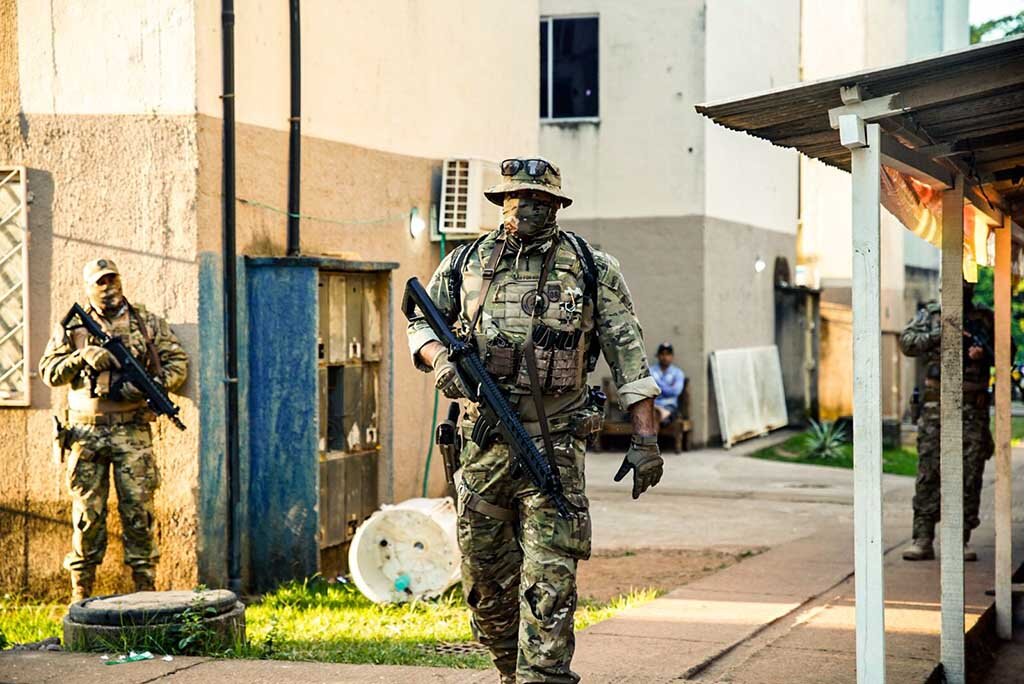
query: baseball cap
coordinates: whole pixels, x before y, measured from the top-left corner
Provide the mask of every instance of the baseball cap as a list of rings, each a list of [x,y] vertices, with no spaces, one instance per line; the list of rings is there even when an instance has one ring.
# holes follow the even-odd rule
[[[667,342],[664,342],[658,345],[657,352],[659,354],[663,352],[667,352],[674,355],[674,350],[672,344]]]
[[[109,259],[101,258],[88,262],[83,269],[83,280],[88,284],[93,284],[105,275],[112,274],[119,275],[119,271],[115,263]]]

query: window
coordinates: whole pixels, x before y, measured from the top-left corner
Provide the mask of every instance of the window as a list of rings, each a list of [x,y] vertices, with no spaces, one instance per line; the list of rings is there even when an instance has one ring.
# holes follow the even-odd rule
[[[570,18],[542,18],[540,26],[540,118],[545,119],[588,119],[598,117],[598,17],[574,17]]]

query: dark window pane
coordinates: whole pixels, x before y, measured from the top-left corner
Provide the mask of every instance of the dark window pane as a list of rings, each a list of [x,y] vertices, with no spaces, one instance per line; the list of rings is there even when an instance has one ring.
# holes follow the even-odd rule
[[[553,72],[554,88],[553,117],[594,117],[598,115],[598,18],[583,18],[579,19],[553,19]]]
[[[549,117],[548,100],[548,70],[549,66],[548,43],[548,38],[549,22],[546,20],[540,22],[540,114],[541,118]]]

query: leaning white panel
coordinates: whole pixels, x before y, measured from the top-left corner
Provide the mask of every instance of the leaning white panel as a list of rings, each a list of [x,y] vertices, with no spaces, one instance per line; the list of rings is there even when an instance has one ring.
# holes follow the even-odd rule
[[[766,346],[749,348],[718,350],[711,353],[710,359],[723,444],[728,448],[737,442],[763,434],[786,425],[788,421],[780,361],[777,346]]]

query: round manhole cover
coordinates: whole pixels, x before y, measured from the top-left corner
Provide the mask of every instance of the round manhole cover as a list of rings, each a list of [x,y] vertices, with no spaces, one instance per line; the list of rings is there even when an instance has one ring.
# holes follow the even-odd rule
[[[226,590],[207,590],[201,592],[185,591],[144,592],[89,598],[72,605],[69,610],[70,619],[80,624],[118,626],[132,625],[137,626],[171,622],[190,608],[199,611],[205,619],[226,613],[232,609],[238,600],[235,594]]]

